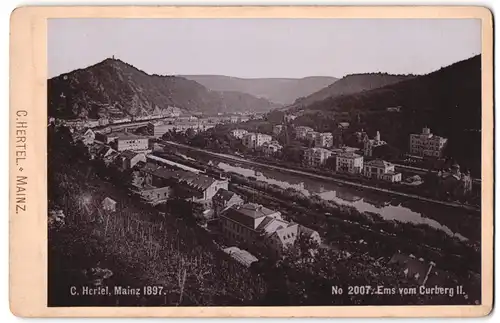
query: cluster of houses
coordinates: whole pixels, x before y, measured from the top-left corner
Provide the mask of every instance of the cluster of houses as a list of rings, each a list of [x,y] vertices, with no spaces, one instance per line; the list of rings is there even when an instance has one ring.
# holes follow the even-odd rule
[[[246,130],[242,129],[235,129],[230,131],[231,136],[241,140],[243,145],[248,149],[262,151],[266,155],[271,156],[276,154],[281,151],[283,147],[278,141],[274,140],[272,136],[266,134],[250,132]]]
[[[149,135],[155,138],[159,138],[166,133],[171,131],[176,132],[185,132],[189,129],[191,129],[196,133],[205,131],[216,126],[217,122],[212,120],[204,119],[200,119],[191,115],[190,117],[170,118],[148,123],[147,128]]]
[[[91,158],[104,160],[107,165],[114,165],[120,171],[130,171],[130,184],[132,193],[140,197],[144,202],[155,205],[165,202],[173,198],[189,201],[192,206],[193,216],[199,219],[218,219],[222,236],[227,243],[233,246],[224,250],[234,258],[248,266],[257,259],[251,253],[277,259],[283,256],[283,251],[295,242],[298,236],[304,235],[320,244],[321,240],[317,232],[299,224],[287,221],[282,217],[281,213],[253,203],[246,203],[241,196],[228,190],[229,181],[223,176],[218,177],[209,176],[202,171],[185,167],[173,167],[169,164],[162,163],[163,159],[149,153],[148,138],[137,136],[127,132],[104,134],[88,129],[83,132],[74,132],[74,139],[81,140],[88,146]],[[102,200],[102,209],[109,212],[116,212],[117,202],[108,196]],[[257,140],[259,134],[249,134],[256,136],[253,140],[261,146],[272,143],[264,136]]]

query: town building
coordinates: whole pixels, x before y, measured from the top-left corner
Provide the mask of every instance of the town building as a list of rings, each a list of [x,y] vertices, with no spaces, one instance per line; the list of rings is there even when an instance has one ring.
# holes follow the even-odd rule
[[[104,145],[98,149],[95,155],[95,158],[102,160],[106,166],[108,166],[113,163],[118,156],[120,154],[115,150],[110,147],[111,146]]]
[[[131,133],[125,132],[121,132],[116,134],[116,139],[113,144],[116,150],[120,152],[125,150],[138,151],[149,151],[149,138],[147,137],[139,136]]]
[[[287,122],[290,122],[296,119],[297,117],[298,116],[288,114],[284,116],[284,120]]]
[[[137,192],[144,201],[149,204],[156,205],[160,203],[165,202],[171,197],[172,188],[168,186],[161,187],[157,187],[147,184],[145,184],[139,188],[138,188]]]
[[[401,173],[395,172],[395,165],[383,160],[378,159],[366,162],[363,167],[363,175],[369,178],[373,178],[389,182],[401,182],[402,177]]]
[[[230,131],[231,136],[236,137],[234,138],[242,139],[244,135],[245,135],[249,132],[247,130],[241,129],[235,129]]]
[[[103,143],[104,144],[109,144],[115,141],[118,137],[117,133],[100,131],[96,131],[95,134],[95,140]]]
[[[108,197],[107,197],[102,201],[101,205],[103,210],[113,212],[117,211],[116,210],[116,206],[117,202],[112,199]]]
[[[283,125],[275,125],[273,128],[273,133],[276,137],[277,136],[283,131]]]
[[[336,166],[335,170],[338,172],[344,172],[354,174],[360,174],[363,170],[363,156],[357,154],[353,152],[344,152],[336,155]]]
[[[365,134],[365,136],[363,140],[364,146],[363,152],[364,156],[369,157],[373,156],[373,149],[376,147],[382,146],[387,144],[386,142],[381,140],[380,132],[378,130],[375,135],[374,139],[369,139],[368,135]]]
[[[254,252],[267,255],[277,259],[281,258],[284,250],[295,243],[297,237],[300,233],[298,224],[289,222],[283,219],[280,212],[269,209],[261,205],[250,203],[240,205],[236,205],[229,208],[220,215],[222,234],[228,241],[237,245],[245,247],[252,252]],[[316,236],[314,233],[310,236]]]
[[[350,125],[350,123],[348,122],[341,122],[338,124],[338,128],[339,128],[343,130],[348,129]]]
[[[266,142],[268,142],[272,141],[272,137],[270,135],[259,133],[248,133],[243,136],[242,141],[243,145],[251,149],[255,149],[261,146]]]
[[[204,175],[181,170],[173,170],[162,167],[160,167],[147,174],[145,182],[146,183],[156,187],[163,187],[167,186],[172,187],[174,193],[177,197],[196,202],[210,201],[220,188],[228,189],[228,179],[220,180]]]
[[[315,138],[315,147],[318,147],[329,148],[333,146],[333,134],[329,132],[324,132],[326,133],[318,133]]]
[[[437,173],[438,179],[438,191],[441,196],[446,197],[458,199],[469,195],[472,190],[472,179],[469,171],[461,172],[459,164],[454,163],[449,171],[440,171]]]
[[[217,192],[212,199],[212,204],[215,216],[218,216],[224,211],[228,208],[234,205],[240,205],[244,203],[244,200],[237,194],[231,191],[221,188]]]
[[[421,134],[410,134],[410,153],[418,156],[433,157],[437,158],[442,157],[444,149],[447,143],[448,139],[443,137],[437,136],[431,133],[430,128],[424,127]]]
[[[307,133],[315,131],[312,128],[304,126],[297,126],[296,128],[295,126],[295,130],[296,138],[299,139],[306,139]]]
[[[98,125],[101,126],[105,126],[109,124],[109,119],[106,117],[100,117],[98,120]]]
[[[305,150],[304,153],[303,161],[306,166],[314,167],[318,167],[324,165],[327,159],[331,157],[332,153],[330,150],[324,148],[316,147],[314,148],[310,148]]]
[[[79,141],[80,139],[83,143],[84,144],[88,146],[93,144],[96,136],[96,133],[91,129],[87,129],[85,130],[77,131],[73,133],[74,141]]]
[[[362,128],[361,131],[358,131],[354,133],[355,136],[358,144],[364,142],[365,136],[367,136],[367,134]]]
[[[320,133],[315,131],[311,131],[306,134],[306,138],[305,139],[310,142],[315,142],[316,139],[319,134]]]
[[[181,133],[185,132],[189,129],[195,130],[195,133],[202,132],[215,127],[216,123],[207,122],[207,120],[198,120],[198,118],[192,116],[190,117],[183,117],[172,120],[155,121],[148,123],[147,128],[148,134],[156,138],[160,138],[166,133],[172,131],[177,133]]]
[[[132,168],[138,164],[136,163],[142,162],[146,163],[146,155],[143,153],[139,153],[128,150],[124,150],[126,151],[121,152],[119,156],[114,160],[118,162],[118,166],[123,170],[127,170]]]
[[[276,154],[280,152],[281,151],[283,147],[276,141],[271,141],[269,142],[265,142],[261,147],[262,152],[267,156],[271,156]]]
[[[303,235],[306,238],[318,244],[318,245],[321,244],[321,238],[318,232],[309,228],[299,224],[298,229],[299,235]]]

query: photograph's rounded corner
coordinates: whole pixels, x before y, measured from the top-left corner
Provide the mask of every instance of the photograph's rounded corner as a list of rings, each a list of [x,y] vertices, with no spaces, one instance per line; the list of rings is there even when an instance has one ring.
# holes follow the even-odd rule
[[[10,15],[9,14],[10,20],[10,26],[13,26],[14,23],[21,19],[25,19],[29,12],[33,10],[35,6],[25,5],[21,5],[12,9]]]
[[[482,318],[490,316],[493,314],[495,307],[493,302],[490,302],[492,303],[480,305],[479,310],[478,308],[478,313],[476,316],[476,317],[480,317]]]
[[[494,15],[493,10],[489,7],[485,5],[483,6],[475,6],[474,8],[477,10],[478,14],[477,13],[478,18],[482,20],[484,22],[490,22],[493,27],[494,17]]]
[[[12,295],[10,295],[9,302],[9,310],[12,315],[18,318],[31,318],[35,317],[32,312],[31,314],[30,312],[28,306],[26,306],[20,302],[15,299],[12,298]]]

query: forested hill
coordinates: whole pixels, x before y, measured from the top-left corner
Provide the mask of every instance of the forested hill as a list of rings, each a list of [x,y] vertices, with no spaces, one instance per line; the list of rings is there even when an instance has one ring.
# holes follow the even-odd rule
[[[352,94],[382,87],[405,80],[413,78],[413,75],[395,75],[384,73],[370,73],[366,74],[356,74],[348,75],[324,88],[308,96],[297,99],[294,103],[295,106],[307,106],[315,102],[344,95]]]
[[[449,138],[449,143],[447,153],[455,158],[465,166],[474,168],[476,172],[480,172],[481,164],[480,158],[481,154],[481,55],[456,63],[429,74],[373,90],[327,99],[310,104],[303,109],[304,116],[296,119],[297,123],[312,124],[317,124],[326,119],[350,121],[353,129],[365,129],[372,137],[377,130],[381,132],[382,139],[404,151],[408,151],[409,133],[420,133],[422,126],[429,126],[433,133]],[[335,122],[331,122],[331,128],[335,127]]]
[[[148,115],[159,109],[164,109],[171,105],[188,112],[198,111],[211,113],[216,112],[233,112],[240,111],[263,112],[269,111],[280,106],[265,99],[255,97],[246,93],[213,91],[194,81],[175,76],[150,75],[120,60],[114,59],[107,59],[95,65],[58,76],[48,80],[48,103],[49,115],[66,118],[86,117],[95,118],[99,116],[135,116]]]

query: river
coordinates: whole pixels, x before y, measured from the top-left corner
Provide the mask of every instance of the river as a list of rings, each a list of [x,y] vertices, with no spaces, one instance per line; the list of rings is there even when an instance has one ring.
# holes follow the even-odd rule
[[[225,171],[234,172],[247,177],[254,177],[258,180],[277,185],[283,188],[294,188],[309,196],[315,194],[326,200],[332,200],[339,204],[352,206],[361,212],[371,212],[379,214],[385,219],[390,220],[395,219],[400,221],[418,224],[425,224],[445,232],[462,240],[477,239],[477,233],[469,227],[457,225],[457,219],[462,212],[464,216],[476,216],[465,210],[413,200],[365,190],[359,190],[355,188],[330,182],[316,180],[303,176],[285,173],[256,166],[241,165],[235,162],[224,161],[213,163]]]

